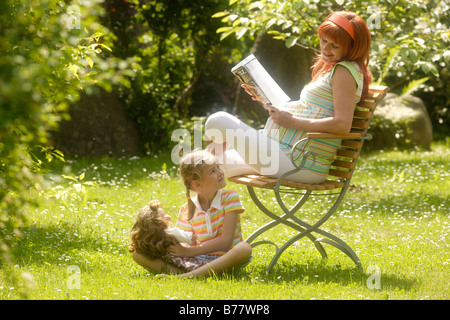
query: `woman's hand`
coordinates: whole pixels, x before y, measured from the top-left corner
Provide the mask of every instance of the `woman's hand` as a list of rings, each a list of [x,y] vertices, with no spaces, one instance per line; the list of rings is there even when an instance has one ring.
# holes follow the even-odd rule
[[[257,92],[256,88],[247,84],[242,84],[241,86],[244,90],[245,92],[251,96],[252,100],[257,101],[261,101],[261,99],[254,93]]]
[[[257,90],[256,87],[251,86],[247,84],[242,84],[241,86],[245,91],[245,92],[251,96],[252,100],[259,102],[266,110],[267,108],[267,106],[260,97],[256,94]]]
[[[272,105],[266,105],[269,112],[269,115],[276,124],[283,127],[288,128],[294,128],[295,126],[296,119],[293,115],[292,113],[276,107]]]

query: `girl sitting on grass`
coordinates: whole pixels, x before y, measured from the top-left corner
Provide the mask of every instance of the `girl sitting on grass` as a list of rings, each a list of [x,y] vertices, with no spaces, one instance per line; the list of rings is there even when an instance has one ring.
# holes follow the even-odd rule
[[[196,242],[190,245],[182,244],[165,231],[169,225],[162,226],[159,230],[139,228],[137,225],[132,231],[132,244],[130,250],[133,254],[133,259],[143,267],[160,273],[166,270],[177,275],[177,277],[208,276],[221,273],[242,265],[248,263],[251,257],[251,246],[242,240],[242,234],[239,215],[245,211],[235,191],[222,189],[227,185],[223,172],[217,164],[214,156],[205,150],[191,152],[183,158],[180,164],[180,175],[186,188],[187,203],[180,208],[177,224],[178,228],[184,231],[191,232],[196,238]],[[155,255],[150,254],[146,247],[150,247],[149,243],[154,244],[159,253]],[[191,198],[190,191],[197,193]],[[161,209],[159,215],[163,215]],[[142,248],[139,243],[143,244]]]

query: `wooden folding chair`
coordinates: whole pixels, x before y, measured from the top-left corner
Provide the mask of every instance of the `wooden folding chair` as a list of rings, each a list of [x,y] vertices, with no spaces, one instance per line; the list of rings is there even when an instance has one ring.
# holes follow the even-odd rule
[[[356,106],[350,134],[341,135],[322,133],[308,133],[307,138],[298,141],[291,150],[291,157],[298,145],[306,139],[342,139],[341,145],[337,152],[326,180],[320,184],[306,184],[289,181],[288,176],[304,168],[305,160],[299,166],[294,163],[296,169],[282,175],[279,179],[275,179],[260,175],[248,175],[232,177],[227,180],[236,183],[246,185],[251,198],[260,210],[273,220],[257,229],[246,241],[253,247],[263,244],[271,244],[275,246],[276,251],[268,267],[269,273],[284,251],[297,241],[304,237],[309,238],[323,257],[328,257],[321,243],[326,243],[335,247],[351,258],[358,268],[362,271],[362,263],[356,254],[344,241],[320,228],[338,208],[348,190],[352,176],[364,142],[373,138],[367,132],[370,120],[377,105],[390,89],[385,86],[370,86],[368,96]],[[307,201],[309,197],[314,195],[327,196],[333,195],[336,199],[329,210],[314,224],[307,223],[294,215]],[[280,247],[270,240],[264,240],[254,241],[260,236],[279,224],[283,224],[296,230],[297,234],[288,240]],[[278,215],[267,208],[259,199],[254,188],[272,189],[283,214]],[[301,194],[296,204],[288,208],[282,198],[283,193]],[[305,158],[310,155],[315,156],[306,150]],[[267,198],[267,193],[263,193],[263,197]],[[317,238],[314,234],[318,234],[322,237]]]

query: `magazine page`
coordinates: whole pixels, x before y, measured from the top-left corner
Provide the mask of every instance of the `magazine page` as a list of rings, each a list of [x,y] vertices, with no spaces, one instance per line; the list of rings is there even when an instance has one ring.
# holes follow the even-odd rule
[[[235,76],[239,78],[241,82],[250,86],[250,92],[253,86],[255,88],[253,93],[261,98],[263,103],[270,104],[277,106],[290,101],[290,99],[278,85],[260,63],[254,55],[250,55],[234,67],[231,71]]]

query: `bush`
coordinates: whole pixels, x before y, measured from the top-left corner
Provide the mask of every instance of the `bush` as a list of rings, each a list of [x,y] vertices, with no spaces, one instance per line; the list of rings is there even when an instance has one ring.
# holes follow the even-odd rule
[[[106,61],[100,55],[104,49],[111,50],[103,36],[108,31],[97,22],[95,17],[102,11],[95,1],[85,1],[83,6],[73,5],[55,0],[34,0],[14,1],[10,0],[3,4],[0,13],[0,202],[0,267],[9,266],[12,260],[9,247],[20,235],[20,229],[26,218],[27,206],[33,203],[29,195],[41,186],[45,164],[56,158],[63,159],[62,154],[46,145],[49,131],[55,128],[59,120],[65,117],[68,105],[78,99],[80,89],[87,89],[94,83],[110,88],[113,72],[103,72],[114,66],[114,61]]]
[[[121,58],[131,58],[135,60],[136,76],[131,80],[130,88],[119,87],[122,97],[127,103],[129,115],[138,123],[146,151],[168,149],[171,144],[170,138],[172,131],[178,127],[178,122],[197,114],[201,106],[193,105],[192,96],[194,89],[200,78],[204,77],[219,52],[224,51],[223,56],[231,56],[233,52],[232,46],[221,44],[216,32],[221,22],[210,18],[214,13],[224,9],[227,4],[220,0],[194,0],[190,1],[174,0],[160,1],[156,0],[148,1],[131,0],[126,2],[119,0],[106,0],[105,5],[106,11],[103,19],[108,27],[113,31],[116,38],[114,44],[114,55]],[[231,40],[227,43],[236,43]]]

